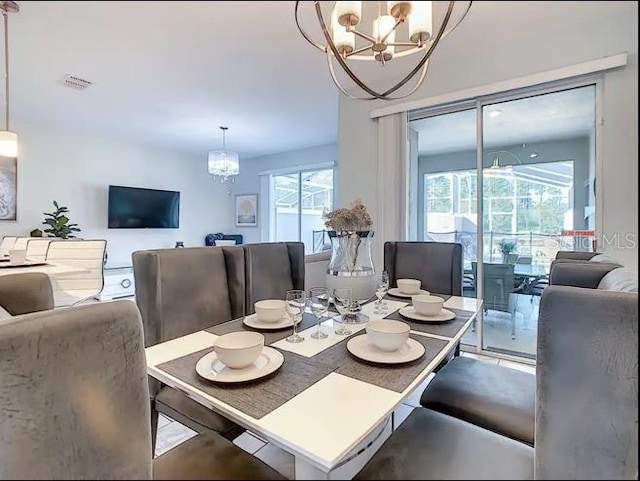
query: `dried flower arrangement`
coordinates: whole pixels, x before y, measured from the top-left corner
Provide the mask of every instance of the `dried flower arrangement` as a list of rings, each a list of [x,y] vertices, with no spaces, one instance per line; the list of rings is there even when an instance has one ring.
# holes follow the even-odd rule
[[[350,208],[338,208],[322,215],[325,220],[325,225],[328,229],[338,231],[364,231],[369,230],[372,225],[372,220],[366,208],[362,203],[360,198],[351,203]]]

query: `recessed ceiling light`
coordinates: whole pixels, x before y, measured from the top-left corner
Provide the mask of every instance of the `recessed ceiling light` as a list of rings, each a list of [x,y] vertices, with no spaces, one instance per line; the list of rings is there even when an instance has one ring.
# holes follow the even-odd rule
[[[502,111],[500,110],[492,110],[487,114],[491,117],[497,117],[502,114]]]
[[[534,158],[538,157],[539,154],[536,152],[532,152],[530,155],[531,158]]]

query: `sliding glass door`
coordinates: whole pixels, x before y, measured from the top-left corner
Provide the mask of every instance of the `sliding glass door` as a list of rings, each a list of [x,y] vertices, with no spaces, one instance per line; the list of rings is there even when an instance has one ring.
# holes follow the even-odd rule
[[[269,237],[270,241],[302,241],[305,245],[305,253],[316,252],[324,248],[323,240],[324,226],[323,213],[333,210],[333,169],[298,171],[280,174],[271,174],[270,179],[270,216]]]
[[[463,245],[463,295],[482,298],[484,303],[483,321],[463,337],[464,344],[477,345],[483,350],[521,357],[535,357],[539,299],[549,281],[549,267],[559,249],[591,250],[590,238],[573,236],[574,232],[589,233],[595,229],[595,85],[587,86],[499,101],[477,101],[450,111],[413,113],[410,117],[409,127],[418,146],[418,193],[418,211],[416,240],[450,242],[457,242]]]

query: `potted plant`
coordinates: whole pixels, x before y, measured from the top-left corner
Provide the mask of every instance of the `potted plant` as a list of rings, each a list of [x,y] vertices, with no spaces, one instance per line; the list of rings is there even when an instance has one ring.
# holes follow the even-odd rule
[[[55,237],[63,239],[75,238],[74,233],[81,230],[76,223],[70,223],[66,214],[70,211],[66,206],[60,206],[54,199],[53,204],[55,210],[50,213],[44,213],[45,217],[43,224],[49,227],[43,230],[50,237]],[[34,229],[31,233],[32,236],[37,237],[41,237],[43,234],[40,229]]]
[[[508,261],[509,255],[516,250],[517,244],[515,241],[509,241],[505,239],[501,239],[497,244],[502,255],[502,262],[506,264]]]

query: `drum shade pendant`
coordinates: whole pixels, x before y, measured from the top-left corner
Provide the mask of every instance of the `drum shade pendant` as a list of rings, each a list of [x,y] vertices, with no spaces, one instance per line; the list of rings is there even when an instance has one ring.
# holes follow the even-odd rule
[[[425,79],[430,58],[440,41],[460,24],[468,12],[473,2],[391,1],[367,1],[305,2],[295,1],[295,19],[300,33],[310,44],[326,54],[329,71],[337,88],[348,97],[359,100],[394,100],[408,97],[418,89]],[[419,59],[413,68],[407,69],[397,83],[385,90],[375,90],[351,69],[352,61],[376,61],[382,66],[395,59],[412,55]],[[299,14],[302,3],[313,3],[318,22],[324,37],[321,42],[316,42],[301,25]],[[338,80],[335,70],[336,62],[358,88],[349,90]],[[443,20],[435,30],[433,6],[436,2],[446,4]],[[466,4],[459,19],[453,22],[454,8],[457,3]],[[417,76],[417,80],[407,93],[400,93],[399,90]],[[367,21],[372,18],[371,29],[367,31],[368,25],[364,25]],[[360,91],[362,96],[353,95],[352,90]]]
[[[225,183],[230,180],[233,181],[235,176],[239,174],[239,156],[237,152],[226,150],[226,132],[229,128],[221,126],[223,138],[223,146],[221,150],[210,151],[208,155],[208,172],[223,183]]]
[[[0,156],[14,158],[18,156],[18,135],[10,130],[9,111],[9,63],[8,30],[8,17],[9,13],[16,13],[20,10],[17,3],[13,1],[2,1],[0,4],[0,10],[3,16],[4,30],[4,57],[5,79],[5,129],[0,131]]]

